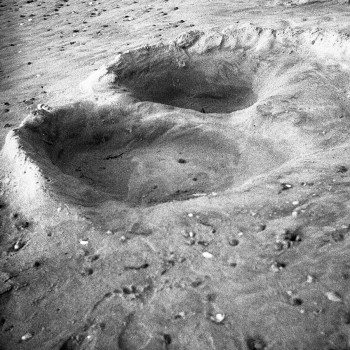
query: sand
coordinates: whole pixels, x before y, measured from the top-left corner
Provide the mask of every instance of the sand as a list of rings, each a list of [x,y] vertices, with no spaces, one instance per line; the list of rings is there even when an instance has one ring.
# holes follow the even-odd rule
[[[350,348],[349,264],[350,70],[349,6],[346,1],[210,1],[109,1],[28,1],[0,2],[2,38],[1,63],[0,248],[0,349],[96,349],[142,350],[270,349],[277,350],[312,349],[342,350]]]

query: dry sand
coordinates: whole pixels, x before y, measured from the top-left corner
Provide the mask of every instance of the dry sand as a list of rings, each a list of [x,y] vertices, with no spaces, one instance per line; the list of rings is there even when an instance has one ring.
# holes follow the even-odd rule
[[[1,2],[1,59],[0,254],[0,349],[201,350],[295,350],[350,350],[350,269],[349,252],[350,230],[350,136],[350,8],[347,1],[274,0],[270,1],[124,1],[44,1],[34,0]]]

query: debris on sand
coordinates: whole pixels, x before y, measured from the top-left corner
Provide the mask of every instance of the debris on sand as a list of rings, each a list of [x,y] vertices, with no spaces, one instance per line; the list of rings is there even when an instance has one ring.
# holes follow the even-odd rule
[[[239,240],[232,237],[230,237],[228,241],[229,245],[232,246],[237,246],[239,244]]]
[[[13,249],[14,251],[18,251],[25,246],[25,243],[23,241],[19,240],[14,244]]]
[[[294,187],[292,186],[294,185],[287,183],[282,183],[280,184],[280,188],[278,192],[279,193],[281,193],[283,191],[289,190]]]
[[[33,334],[28,332],[29,333],[24,334],[21,338],[22,341],[26,341],[30,340],[33,336]]]
[[[208,259],[212,259],[213,258],[213,254],[212,254],[208,252],[203,252],[202,254],[204,258]]]
[[[226,317],[224,313],[217,313],[214,315],[210,316],[210,318],[214,323],[218,324],[222,323],[225,319],[225,317]]]
[[[325,294],[327,298],[331,301],[336,302],[342,302],[342,299],[338,293],[332,291],[330,292],[326,292]]]
[[[274,261],[270,267],[270,270],[275,273],[279,272],[284,269],[286,265],[283,263],[275,261],[275,263]]]
[[[316,280],[314,276],[310,275],[308,275],[306,281],[308,283],[312,283],[316,281],[314,280]]]

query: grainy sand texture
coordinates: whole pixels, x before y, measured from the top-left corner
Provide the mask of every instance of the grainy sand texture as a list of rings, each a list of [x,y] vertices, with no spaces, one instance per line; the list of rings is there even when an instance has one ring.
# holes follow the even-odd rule
[[[271,0],[238,1],[152,0],[147,1],[83,0],[0,0],[0,148],[0,350],[350,350],[350,6],[346,0]]]

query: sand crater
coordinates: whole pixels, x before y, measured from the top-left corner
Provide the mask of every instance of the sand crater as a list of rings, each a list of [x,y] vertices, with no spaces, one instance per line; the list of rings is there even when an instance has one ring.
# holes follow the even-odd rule
[[[55,183],[60,182],[60,192],[66,192],[66,197],[74,197],[76,202],[88,200],[95,201],[97,197],[125,202],[130,205],[151,205],[176,200],[185,200],[202,196],[212,192],[225,190],[243,183],[252,177],[271,170],[286,161],[286,156],[276,150],[272,142],[257,136],[247,136],[210,119],[204,120],[201,113],[196,114],[169,110],[165,113],[149,113],[150,103],[136,103],[137,108],[123,108],[112,106],[99,107],[89,103],[59,109],[50,115],[39,115],[27,120],[17,132],[21,134],[21,140],[28,139],[34,153],[43,155],[35,160],[48,181],[53,177]]]
[[[249,107],[256,102],[257,96],[254,92],[252,84],[252,78],[239,67],[239,58],[213,54],[194,56],[190,59],[182,58],[172,61],[165,59],[160,66],[157,62],[153,62],[146,70],[141,63],[137,70],[124,69],[118,76],[118,84],[126,89],[135,97],[141,101],[149,101],[209,113],[228,113]],[[151,55],[158,56],[158,50]]]
[[[290,55],[285,56],[284,39],[273,30],[247,26],[244,30],[229,28],[222,33],[208,33],[190,32],[168,45],[148,46],[122,53],[108,66],[94,73],[81,85],[103,101],[79,103],[49,111],[36,111],[7,136],[4,152],[10,161],[14,158],[15,176],[25,185],[27,197],[36,196],[40,192],[47,197],[48,190],[63,201],[87,205],[94,205],[107,200],[119,201],[131,206],[152,205],[166,202],[187,200],[238,187],[262,174],[267,174],[292,159],[296,159],[325,143],[324,130],[331,124],[331,130],[338,126],[331,121],[338,120],[339,110],[345,110],[346,105],[340,107],[334,98],[336,92],[327,79],[329,68],[302,56],[303,52],[288,51]],[[334,140],[328,137],[327,145],[341,142],[340,133]],[[314,94],[310,86],[317,88],[318,94]],[[314,101],[315,108],[310,109],[310,101]]]

